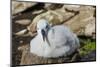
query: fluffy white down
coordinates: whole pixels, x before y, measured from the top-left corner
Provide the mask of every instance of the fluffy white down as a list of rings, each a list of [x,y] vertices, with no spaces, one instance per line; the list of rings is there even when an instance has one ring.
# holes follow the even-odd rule
[[[66,26],[62,25],[57,25],[55,26],[50,28],[48,32],[48,35],[47,36],[50,43],[50,47],[48,44],[49,43],[45,41],[44,43],[41,32],[38,32],[38,35],[34,38],[31,40],[30,45],[30,52],[36,54],[38,56],[47,57],[48,58],[53,57],[57,57],[65,55],[65,54],[68,55],[72,54],[75,50],[79,48],[80,44],[79,45],[79,41],[76,35],[67,28]]]

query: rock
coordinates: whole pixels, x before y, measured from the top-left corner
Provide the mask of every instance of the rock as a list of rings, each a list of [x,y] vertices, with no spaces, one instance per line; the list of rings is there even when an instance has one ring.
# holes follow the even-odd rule
[[[48,3],[46,4],[45,4],[44,8],[48,10],[54,10],[62,7],[64,5],[60,4],[52,4]]]
[[[28,28],[29,31],[32,32],[36,31],[36,24],[39,20],[43,18],[43,19],[47,19],[50,23],[50,24],[55,25],[63,24],[69,26],[71,29],[72,30],[78,35],[89,35],[93,32],[96,33],[94,32],[95,28],[95,17],[93,17],[95,10],[96,9],[91,6],[77,6],[75,7],[79,8],[79,13],[75,15],[76,11],[74,12],[75,11],[71,12],[73,11],[67,11],[63,8],[52,10],[48,10],[48,11],[38,15],[33,19],[32,24],[29,25]],[[89,29],[91,28],[88,28],[92,25],[93,25],[93,28]],[[90,31],[88,30],[90,29]]]
[[[13,15],[21,12],[29,8],[30,7],[31,7],[37,4],[38,3],[28,2],[24,2],[12,1],[12,13]]]
[[[94,50],[92,51],[88,54],[82,57],[81,57],[80,61],[84,61],[82,62],[87,61],[96,61],[96,51]]]
[[[91,6],[80,6],[79,14],[78,14],[72,18],[68,21],[67,21],[63,24],[66,25],[70,27],[72,31],[73,30],[77,35],[85,35],[85,29],[86,25],[92,22],[92,21],[96,21],[95,20],[94,18],[96,17],[93,18],[94,12],[95,10],[96,9]]]
[[[35,11],[31,14],[39,14],[45,11],[43,10],[37,10],[39,11]]]
[[[30,48],[29,44],[25,44],[22,46],[20,46],[19,45],[18,50],[23,52],[24,51],[29,51],[29,46]]]
[[[85,30],[85,35],[88,36],[94,36],[95,34],[93,33],[96,33],[95,28],[96,30],[95,24],[96,26],[96,22],[95,18],[91,18],[90,21],[90,23],[86,25]]]
[[[28,65],[33,64],[45,64],[58,63],[70,62],[69,58],[65,56],[56,58],[46,58],[38,56],[34,54],[30,53],[30,48],[27,44],[26,46],[19,47],[18,49],[22,51],[22,53],[20,65],[26,65],[30,64]]]
[[[27,25],[31,23],[31,20],[29,19],[20,19],[22,20],[17,20],[14,22],[22,25]]]
[[[46,4],[45,4],[44,8],[46,9],[50,9],[50,6],[53,4],[48,4],[50,3]]]
[[[15,35],[20,36],[24,35],[25,32],[27,32],[27,29],[25,29],[20,31],[16,33],[15,34]]]
[[[80,5],[64,5],[63,8],[71,11],[79,11],[80,9]]]
[[[56,25],[64,23],[64,21],[68,20],[70,17],[74,16],[74,13],[70,12],[67,12],[63,9],[58,9],[54,11],[53,10],[49,10],[46,12],[36,16],[33,20],[31,24],[28,26],[28,30],[32,32],[35,31],[36,31],[36,27],[35,27],[37,22],[41,19],[45,19],[49,21],[51,23],[49,24]]]

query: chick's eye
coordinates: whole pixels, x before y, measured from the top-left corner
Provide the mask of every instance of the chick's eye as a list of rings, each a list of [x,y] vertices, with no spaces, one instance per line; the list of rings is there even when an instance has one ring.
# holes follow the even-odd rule
[[[48,25],[45,27],[48,28]]]

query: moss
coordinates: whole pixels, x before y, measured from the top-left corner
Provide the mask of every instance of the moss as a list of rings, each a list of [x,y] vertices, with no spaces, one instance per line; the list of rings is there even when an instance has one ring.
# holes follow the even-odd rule
[[[88,40],[85,41],[85,44],[82,48],[81,47],[79,52],[80,56],[83,56],[89,53],[94,50],[96,50],[96,42],[94,41],[92,41],[88,39]]]

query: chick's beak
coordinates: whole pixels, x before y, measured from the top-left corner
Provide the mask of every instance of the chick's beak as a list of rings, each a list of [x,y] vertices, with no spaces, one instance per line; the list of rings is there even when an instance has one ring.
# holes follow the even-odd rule
[[[45,30],[41,30],[42,35],[43,37],[43,41],[48,41],[46,42],[50,45],[48,46],[51,46],[49,41],[47,37],[47,32]]]
[[[47,40],[46,39],[46,32],[43,30],[41,30],[42,35],[43,37],[43,41]]]

